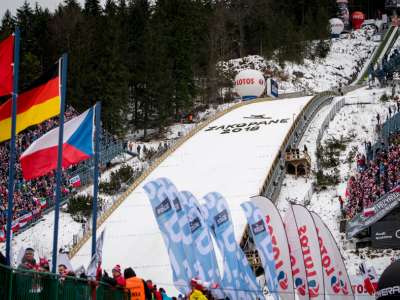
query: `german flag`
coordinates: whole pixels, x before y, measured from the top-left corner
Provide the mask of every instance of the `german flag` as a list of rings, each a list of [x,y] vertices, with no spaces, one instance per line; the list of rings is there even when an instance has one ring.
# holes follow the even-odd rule
[[[17,134],[30,126],[38,124],[60,113],[60,80],[58,64],[57,64],[52,67],[50,71],[45,74],[37,80],[25,91],[20,93],[17,99],[17,117],[16,132]],[[11,138],[11,120],[12,102],[10,97],[5,103],[0,106],[0,142],[7,140]]]
[[[12,93],[13,77],[14,43],[14,37],[15,36],[11,35],[0,42],[0,96],[9,95]]]

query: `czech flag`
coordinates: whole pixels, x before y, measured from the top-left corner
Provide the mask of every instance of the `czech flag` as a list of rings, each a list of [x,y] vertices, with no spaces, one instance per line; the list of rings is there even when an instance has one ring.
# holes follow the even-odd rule
[[[89,158],[94,154],[94,145],[93,141],[94,131],[94,109],[93,107],[77,117],[64,124],[62,168],[66,168]],[[58,142],[59,132],[59,128],[55,128],[44,135],[32,143],[25,152],[21,155],[20,160],[24,179],[28,180],[45,175],[56,169],[57,165]]]

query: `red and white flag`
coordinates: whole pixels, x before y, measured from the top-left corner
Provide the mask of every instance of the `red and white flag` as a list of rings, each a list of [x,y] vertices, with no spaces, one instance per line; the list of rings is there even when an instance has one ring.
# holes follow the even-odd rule
[[[12,221],[11,229],[13,233],[18,231],[20,227],[19,222],[19,218],[17,219]]]
[[[366,217],[371,217],[375,215],[375,211],[374,207],[370,207],[368,208],[364,208],[363,212],[363,216]]]
[[[62,163],[62,167],[66,168],[79,162],[90,158],[94,153],[93,141],[94,129],[94,106],[80,115],[65,123],[64,127]],[[31,144],[20,156],[20,162],[24,179],[28,180],[45,175],[56,169],[57,165],[59,126],[49,131]]]

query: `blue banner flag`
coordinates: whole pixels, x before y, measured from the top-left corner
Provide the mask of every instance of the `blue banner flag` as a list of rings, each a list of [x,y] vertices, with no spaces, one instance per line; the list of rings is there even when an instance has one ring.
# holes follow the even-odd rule
[[[205,203],[202,210],[206,221],[216,240],[219,248],[223,256],[224,274],[222,281],[222,288],[231,300],[237,300],[260,299],[264,299],[262,291],[256,279],[255,275],[251,269],[243,252],[236,242],[231,216],[226,200],[218,192],[213,192],[204,196]]]
[[[212,240],[210,233],[206,224],[199,205],[193,194],[187,191],[183,191],[179,193],[181,197],[184,210],[186,211],[189,223],[194,246],[195,257],[197,258],[198,265],[196,266],[200,279],[216,284],[221,284],[221,280]]]
[[[177,215],[172,202],[168,197],[167,189],[159,181],[150,181],[143,187],[150,200],[154,215],[156,219],[169,255],[173,278],[174,285],[180,293],[187,294],[190,290],[190,277],[187,276],[191,271],[184,267],[188,265],[185,253],[183,247],[183,236]]]
[[[195,267],[199,265],[194,252],[193,241],[189,224],[186,211],[185,211],[183,203],[186,200],[182,196],[178,191],[176,187],[169,179],[165,178],[160,178],[155,181],[164,186],[168,198],[172,203],[176,213],[178,219],[178,223],[180,227],[182,236],[182,246],[186,259],[186,260],[181,263],[187,263],[184,268],[188,270],[188,278],[191,279],[195,277],[199,277],[198,269]]]
[[[279,299],[278,287],[278,283],[275,265],[275,262],[271,237],[269,233],[267,224],[261,212],[252,202],[248,201],[241,204],[241,206],[245,213],[248,222],[249,228],[256,246],[259,255],[261,259],[264,271],[268,289],[270,294],[277,300]]]

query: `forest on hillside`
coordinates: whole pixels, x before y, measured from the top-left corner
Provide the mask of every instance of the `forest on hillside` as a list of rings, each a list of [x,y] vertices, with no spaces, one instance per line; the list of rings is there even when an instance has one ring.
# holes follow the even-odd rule
[[[198,106],[219,102],[217,88],[231,84],[218,72],[216,65],[218,61],[256,54],[282,62],[287,61],[301,62],[309,54],[312,41],[328,39],[328,19],[336,14],[335,0],[110,0],[102,7],[98,0],[86,0],[82,7],[77,0],[64,0],[54,12],[38,5],[31,6],[27,1],[12,15],[8,10],[2,18],[0,33],[1,40],[14,31],[15,26],[19,26],[21,33],[20,90],[28,87],[35,79],[52,66],[65,51],[69,56],[67,102],[80,112],[99,101],[103,102],[103,124],[111,132],[122,136],[129,129],[158,128],[161,133],[165,126],[181,118]]]

